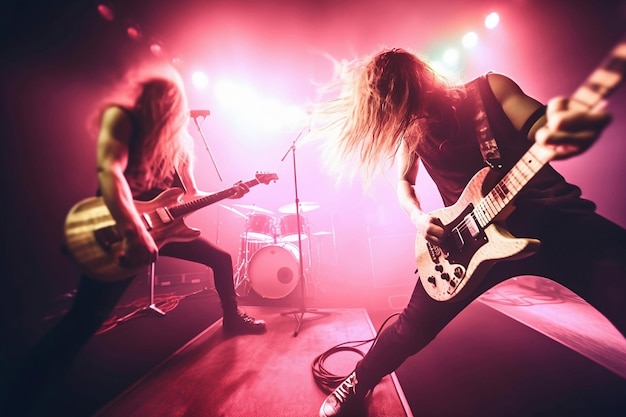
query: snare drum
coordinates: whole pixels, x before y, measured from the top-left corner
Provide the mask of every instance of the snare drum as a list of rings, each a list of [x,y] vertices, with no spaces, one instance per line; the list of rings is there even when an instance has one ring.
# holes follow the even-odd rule
[[[260,213],[249,214],[246,224],[246,232],[240,237],[253,241],[273,242],[275,238],[274,233],[274,218],[269,215]]]
[[[274,245],[269,245],[261,248],[255,252],[250,261],[248,268],[248,274],[251,286],[254,291],[264,298],[273,299],[279,299],[287,296],[294,290],[298,283],[299,257],[298,250],[296,246],[290,243],[281,243]]]
[[[289,214],[283,216],[279,218],[278,231],[277,236],[278,234],[277,240],[281,242],[298,242],[298,223],[297,225],[298,218],[296,214]],[[308,225],[306,218],[305,219],[301,214],[300,219],[300,224],[301,238],[304,239],[307,237]]]

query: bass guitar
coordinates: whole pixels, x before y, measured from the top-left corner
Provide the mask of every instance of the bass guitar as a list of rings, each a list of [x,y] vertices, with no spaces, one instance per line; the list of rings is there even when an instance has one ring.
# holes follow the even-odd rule
[[[488,271],[494,264],[502,260],[518,259],[532,255],[539,249],[540,241],[535,239],[516,238],[501,223],[513,210],[512,200],[536,173],[556,155],[550,150],[535,143],[489,192],[484,196],[486,180],[491,168],[485,167],[475,174],[463,191],[457,202],[451,206],[431,212],[432,217],[439,218],[444,225],[445,239],[441,247],[429,243],[421,236],[417,235],[415,247],[417,270],[422,285],[431,298],[440,301],[446,301],[461,296],[477,286]],[[626,73],[626,40],[619,43],[600,66],[594,70],[570,98],[570,106],[585,109],[591,108],[610,95],[618,86]]]
[[[92,197],[80,201],[71,208],[65,220],[65,247],[68,253],[88,276],[101,281],[110,282],[118,281],[135,276],[142,267],[128,268],[121,265],[119,255],[122,249],[123,239],[118,230],[115,222],[102,197]],[[174,187],[166,190],[150,201],[134,201],[135,206],[144,223],[159,249],[168,242],[193,240],[201,234],[200,230],[186,226],[183,218],[199,209],[218,202],[235,194],[237,189],[233,187],[186,202],[182,201],[183,189]],[[244,183],[249,187],[262,183],[266,184],[279,178],[273,173],[257,173],[254,179]]]

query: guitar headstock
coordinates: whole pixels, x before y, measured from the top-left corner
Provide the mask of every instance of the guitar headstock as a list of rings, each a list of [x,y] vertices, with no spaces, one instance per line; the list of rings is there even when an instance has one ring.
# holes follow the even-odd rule
[[[595,106],[601,101],[609,97],[623,81],[626,75],[626,39],[623,39],[614,47],[598,68],[593,71],[579,88],[575,91],[570,100],[570,106],[578,106],[583,110],[587,110]]]
[[[259,173],[257,172],[255,176],[257,181],[259,181],[259,183],[268,184],[272,181],[274,181],[278,180],[278,177],[276,173]]]

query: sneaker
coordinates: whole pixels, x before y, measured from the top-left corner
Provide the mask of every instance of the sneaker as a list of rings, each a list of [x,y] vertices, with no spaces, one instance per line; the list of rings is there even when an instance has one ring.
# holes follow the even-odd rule
[[[224,316],[223,321],[223,333],[228,336],[233,336],[247,334],[261,334],[266,332],[266,325],[265,321],[255,319],[242,312],[239,311],[233,315]]]
[[[320,417],[333,417],[337,416],[350,417],[362,417],[366,416],[365,404],[364,399],[365,395],[362,393],[357,393],[357,383],[356,372],[352,372],[332,393],[327,396],[320,409],[319,414]]]

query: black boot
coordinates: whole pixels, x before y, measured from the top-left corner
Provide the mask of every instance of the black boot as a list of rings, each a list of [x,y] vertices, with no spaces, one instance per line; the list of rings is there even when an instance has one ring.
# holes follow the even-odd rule
[[[238,310],[236,313],[228,314],[223,317],[223,331],[226,336],[234,336],[246,334],[261,334],[266,332],[266,325],[264,320],[257,320]]]

